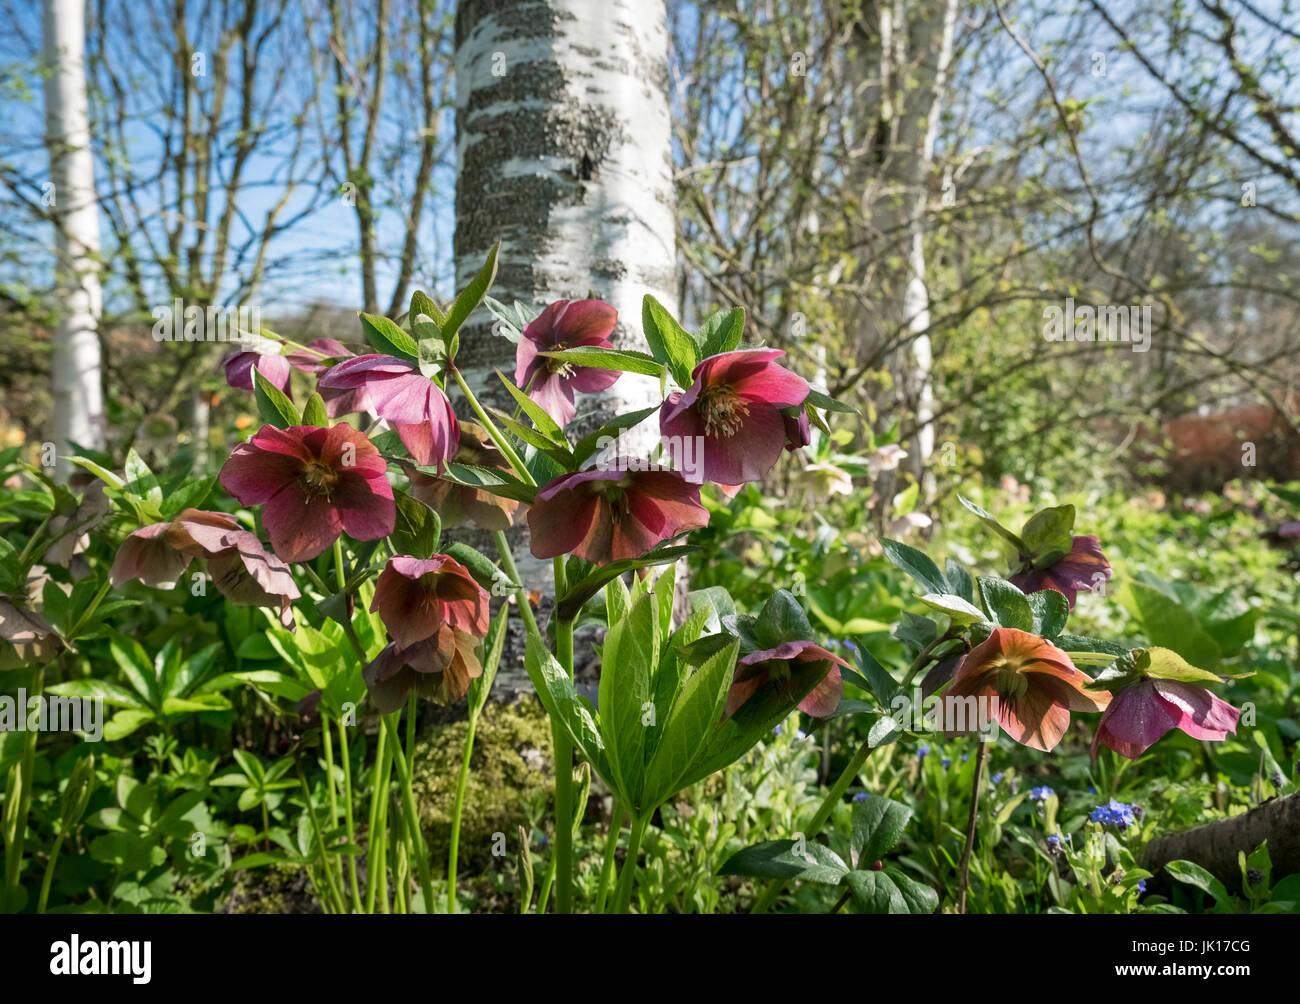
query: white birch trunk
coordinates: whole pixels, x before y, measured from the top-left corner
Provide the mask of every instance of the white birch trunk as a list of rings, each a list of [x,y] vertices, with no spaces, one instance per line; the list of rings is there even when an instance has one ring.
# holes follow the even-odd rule
[[[516,299],[538,308],[554,299],[596,296],[614,305],[621,320],[613,342],[622,347],[645,348],[640,324],[642,295],[650,293],[676,311],[674,198],[668,94],[666,10],[664,0],[462,0],[457,16],[457,180],[455,253],[458,286],[468,282],[495,241],[502,241],[494,297],[508,303]],[[490,325],[482,321],[463,338],[462,366],[471,385],[500,401],[491,368],[514,373],[514,345],[490,333]],[[626,374],[601,398],[580,398],[576,432],[594,427],[590,412],[602,417],[658,402],[657,389],[649,378]]]
[[[455,253],[457,285],[462,288],[479,268],[493,243],[501,241],[497,280],[490,294],[508,305],[517,300],[538,309],[552,300],[599,297],[619,311],[614,345],[646,350],[641,323],[641,298],[649,292],[675,313],[678,308],[675,275],[675,214],[668,90],[668,38],[665,0],[460,0],[456,28],[457,175]],[[513,378],[516,346],[492,332],[491,318],[479,317],[465,329],[458,363],[472,388],[488,403],[514,410],[493,369]],[[579,395],[577,416],[567,430],[572,438],[594,430],[615,414],[659,403],[657,381],[625,373],[612,388],[598,396]],[[510,534],[525,585],[551,592],[551,565],[529,556],[525,528]],[[515,685],[522,672],[507,659],[501,673],[505,688]],[[658,440],[653,419],[644,424],[636,446]]]
[[[89,128],[84,58],[85,42],[84,0],[44,0],[44,56],[49,72],[44,85],[56,239],[60,318],[54,334],[52,363],[55,443],[60,456],[71,451],[70,442],[97,448],[105,443],[98,324],[103,302],[97,264],[100,256],[99,226]],[[66,464],[58,463],[57,474],[65,480],[70,472]]]

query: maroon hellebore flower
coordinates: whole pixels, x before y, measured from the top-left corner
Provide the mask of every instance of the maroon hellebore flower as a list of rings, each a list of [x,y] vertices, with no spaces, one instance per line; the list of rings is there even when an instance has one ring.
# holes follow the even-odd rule
[[[194,558],[207,556],[209,574],[220,592],[234,603],[252,606],[280,606],[280,622],[291,629],[294,623],[289,603],[301,595],[287,564],[274,555],[267,553],[256,535],[244,529],[228,514],[187,509],[172,521],[150,525],[133,532],[120,546],[110,573],[110,583],[115,586],[137,578],[153,588],[172,588]]]
[[[395,505],[384,459],[364,434],[342,423],[329,428],[294,426],[281,430],[269,425],[235,448],[219,474],[220,483],[245,506],[265,503],[262,516],[275,553],[288,562],[308,561],[323,552],[344,532],[359,540],[379,539],[391,533],[395,523]]]
[[[266,380],[288,395],[291,369],[290,361],[282,355],[269,353],[261,353],[250,350],[238,350],[225,356],[221,363],[229,386],[238,389],[254,391],[253,369],[256,368]]]
[[[445,624],[479,637],[486,635],[489,623],[489,596],[464,566],[449,556],[437,554],[426,560],[403,555],[391,557],[376,583],[371,612],[378,612],[398,648],[402,649],[431,637]]]
[[[450,402],[439,387],[412,365],[396,357],[380,354],[367,354],[336,364],[318,380],[317,388],[325,402],[327,415],[334,417],[359,412],[372,412],[393,425],[418,465],[441,464],[456,452],[459,439],[458,424]]]
[[[575,301],[559,300],[548,305],[539,316],[525,327],[518,345],[515,382],[562,427],[567,425],[576,413],[574,392],[597,393],[610,387],[622,375],[617,371],[578,366],[540,355],[541,352],[580,347],[613,348],[609,338],[617,324],[616,308],[596,298]]]
[[[330,368],[329,358],[345,359],[356,354],[337,339],[325,337],[315,339],[302,348],[291,351],[285,356],[293,367],[303,372],[319,374],[324,372]],[[316,350],[313,353],[304,349]]]
[[[471,635],[444,623],[433,636],[403,648],[391,643],[363,670],[363,678],[375,707],[384,715],[400,709],[411,690],[442,705],[451,705],[466,693],[471,680],[481,675],[482,669],[475,652],[476,639]]]
[[[229,514],[187,508],[173,520],[144,526],[130,534],[119,547],[109,576],[111,586],[117,587],[136,578],[149,587],[166,589],[174,587],[185,570],[195,558],[217,553],[227,547],[223,539],[230,533],[242,531],[240,524]]]
[[[1063,593],[1069,606],[1073,610],[1079,589],[1091,591],[1097,584],[1110,579],[1113,573],[1109,563],[1102,553],[1098,537],[1091,535],[1076,535],[1072,537],[1073,546],[1070,552],[1046,568],[1034,568],[1031,561],[1027,561],[1018,572],[1010,576],[1009,580],[1026,594],[1048,589]]]
[[[782,412],[786,435],[785,449],[790,452],[795,452],[811,443],[811,431],[809,418],[806,409],[801,406],[792,416],[788,410]]]
[[[727,351],[704,360],[694,369],[691,389],[669,395],[660,412],[660,428],[674,456],[682,450],[681,444],[688,437],[702,437],[702,463],[690,474],[693,482],[713,481],[728,486],[761,479],[773,467],[791,438],[782,410],[802,405],[810,390],[806,381],[775,362],[785,352],[769,349]]]
[[[817,672],[828,663],[830,668],[798,705],[798,709],[816,718],[825,718],[834,713],[842,698],[843,686],[839,667],[850,668],[845,660],[810,641],[785,642],[773,649],[750,653],[739,660],[727,698],[724,720],[729,719],[765,684],[772,683],[790,693],[794,690],[793,681],[805,672]]]
[[[1155,678],[1142,680],[1117,692],[1102,717],[1091,747],[1092,757],[1096,759],[1099,744],[1104,744],[1122,756],[1134,760],[1170,730],[1176,727],[1195,739],[1221,741],[1230,733],[1235,733],[1240,711],[1202,687],[1180,681]]]
[[[1067,654],[1041,637],[1021,630],[1000,627],[994,629],[986,640],[967,653],[958,665],[944,698],[997,698],[998,724],[1013,741],[1047,753],[1058,744],[1069,724],[1071,711],[1102,711],[1111,700],[1110,692],[1083,689],[1093,680],[1076,668]],[[947,736],[979,731],[982,722],[974,721],[965,729],[945,728]]]
[[[549,558],[572,553],[597,564],[639,557],[662,541],[708,525],[709,513],[700,503],[699,488],[686,482],[676,471],[597,469],[560,476],[541,489],[528,513],[531,552],[536,558]]]

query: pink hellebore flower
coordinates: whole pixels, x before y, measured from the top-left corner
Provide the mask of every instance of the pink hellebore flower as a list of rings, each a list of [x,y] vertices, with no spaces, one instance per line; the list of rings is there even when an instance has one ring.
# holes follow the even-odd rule
[[[265,550],[256,535],[244,529],[228,514],[187,509],[171,522],[146,526],[129,535],[120,547],[110,573],[110,583],[116,587],[135,578],[154,588],[172,588],[194,558],[206,556],[208,571],[219,591],[234,603],[253,606],[280,606],[282,624],[291,628],[294,624],[289,602],[301,595],[287,564]]]
[[[1102,717],[1091,747],[1092,755],[1096,759],[1099,744],[1103,744],[1122,756],[1134,760],[1170,730],[1176,727],[1195,739],[1221,741],[1230,733],[1235,733],[1240,711],[1202,687],[1180,681],[1155,678],[1143,680],[1117,692]]]
[[[739,660],[727,698],[724,720],[731,717],[765,685],[771,683],[787,692],[792,692],[794,679],[805,672],[818,672],[828,663],[829,670],[798,705],[799,710],[814,717],[825,718],[834,713],[842,697],[843,685],[839,667],[850,668],[845,660],[810,641],[784,642],[774,649],[753,652]]]
[[[791,438],[782,410],[802,405],[810,390],[805,380],[774,362],[785,354],[781,350],[758,349],[727,352],[707,358],[694,369],[691,389],[669,395],[660,412],[660,429],[675,456],[687,437],[700,437],[703,461],[692,474],[693,482],[713,481],[728,486],[761,479],[773,467]]]
[[[1090,591],[1112,577],[1112,568],[1100,549],[1099,537],[1091,535],[1074,535],[1071,551],[1048,567],[1037,569],[1028,564],[1020,571],[1010,576],[1009,580],[1026,594],[1048,589],[1062,593],[1073,610],[1079,589]]]
[[[327,429],[296,425],[283,430],[268,425],[234,450],[219,474],[220,483],[245,506],[264,504],[263,519],[275,553],[288,562],[308,561],[323,552],[344,532],[359,540],[380,539],[393,531],[396,509],[384,459],[364,434],[342,423]]]
[[[549,558],[572,553],[597,564],[639,557],[661,542],[709,524],[709,512],[700,504],[699,487],[689,484],[674,470],[588,470],[556,478],[539,492],[528,514],[531,552],[536,558]]]
[[[318,380],[317,387],[325,401],[327,414],[332,417],[359,412],[372,412],[393,425],[418,465],[436,464],[441,468],[446,459],[455,454],[459,441],[459,427],[450,402],[440,388],[410,364],[396,357],[380,354],[367,354],[336,364]]]
[[[576,415],[575,392],[597,393],[610,387],[622,375],[617,371],[578,366],[540,355],[541,352],[580,347],[613,348],[609,339],[617,324],[616,309],[597,298],[574,301],[559,300],[548,305],[539,316],[525,327],[517,348],[515,382],[563,428]]]
[[[329,367],[328,358],[340,359],[356,355],[347,346],[333,338],[324,337],[313,340],[304,347],[315,352],[297,349],[288,353],[286,358],[293,367],[303,372],[318,374],[325,372]]]
[[[238,389],[254,391],[253,371],[255,367],[266,380],[288,395],[291,369],[290,360],[280,354],[260,353],[249,350],[238,350],[225,356],[221,363],[229,386]]]
[[[486,636],[489,623],[489,596],[464,566],[449,556],[439,554],[425,560],[403,555],[391,557],[377,581],[370,612],[378,612],[399,650],[433,636],[445,624],[479,637]]]

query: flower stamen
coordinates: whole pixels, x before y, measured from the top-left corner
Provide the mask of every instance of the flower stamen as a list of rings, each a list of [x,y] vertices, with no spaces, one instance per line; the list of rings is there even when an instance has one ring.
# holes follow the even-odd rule
[[[718,438],[731,438],[740,430],[749,414],[749,408],[730,384],[720,384],[705,388],[700,392],[698,405],[700,414],[704,421],[706,434]]]

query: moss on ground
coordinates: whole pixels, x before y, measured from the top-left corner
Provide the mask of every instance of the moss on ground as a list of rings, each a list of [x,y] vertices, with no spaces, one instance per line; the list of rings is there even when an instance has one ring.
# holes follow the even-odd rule
[[[468,876],[481,869],[500,866],[504,860],[493,855],[494,834],[505,834],[508,861],[514,859],[518,846],[518,827],[529,823],[531,805],[535,816],[546,803],[552,786],[552,751],[549,722],[536,697],[527,696],[510,705],[489,703],[478,721],[462,818],[459,851],[459,873]],[[413,787],[424,831],[434,862],[445,861],[449,850],[450,826],[468,722],[464,720],[434,727],[416,744]]]

